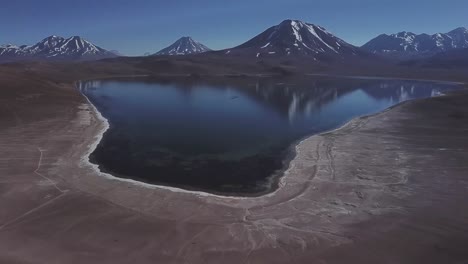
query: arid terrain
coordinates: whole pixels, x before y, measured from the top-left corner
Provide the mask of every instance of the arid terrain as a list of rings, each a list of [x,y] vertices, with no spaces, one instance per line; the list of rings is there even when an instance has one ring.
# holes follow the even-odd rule
[[[251,63],[189,56],[184,59],[131,58],[79,63],[19,63],[0,65],[0,263],[12,264],[67,263],[366,263],[468,263],[468,225],[468,94],[464,91],[445,96],[408,102],[376,115],[355,119],[340,129],[305,139],[296,146],[297,153],[281,181],[281,186],[275,193],[253,198],[224,197],[145,185],[106,177],[98,173],[86,158],[102,134],[105,124],[75,86],[77,80],[118,76],[158,74],[164,75],[181,74],[200,76],[207,74],[244,76],[250,74],[276,74],[287,75],[317,73],[426,79],[468,82],[467,71],[368,65],[360,67],[336,66],[332,70],[325,66],[269,61]]]

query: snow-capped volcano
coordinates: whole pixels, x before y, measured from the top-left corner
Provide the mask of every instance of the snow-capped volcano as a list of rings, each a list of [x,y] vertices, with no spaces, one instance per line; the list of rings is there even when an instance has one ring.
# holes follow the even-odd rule
[[[345,55],[357,55],[361,52],[358,47],[352,45],[335,36],[322,27],[297,20],[286,20],[277,25],[269,28],[265,31],[245,43],[231,49],[225,50],[225,54],[247,54],[251,56],[261,57],[270,56],[292,56],[297,55],[318,58],[324,55],[331,55],[341,57]]]
[[[168,47],[163,49],[153,55],[181,55],[196,54],[211,51],[209,48],[199,42],[198,42],[194,40],[190,37],[183,37],[179,39],[174,43]]]
[[[431,35],[425,34],[419,34],[419,35],[409,32],[401,32],[389,35],[385,34],[380,35],[362,46],[362,48],[370,52],[378,54],[397,56],[401,57],[422,56],[431,56],[439,52],[463,48],[468,48],[468,29],[460,27],[447,33],[439,33]]]
[[[31,46],[19,46],[10,45],[0,46],[0,61],[4,62],[7,61],[12,61],[32,59],[59,60],[93,60],[105,58],[116,57],[116,54],[99,47],[84,39],[78,36],[74,36],[67,39],[57,36],[50,36]]]

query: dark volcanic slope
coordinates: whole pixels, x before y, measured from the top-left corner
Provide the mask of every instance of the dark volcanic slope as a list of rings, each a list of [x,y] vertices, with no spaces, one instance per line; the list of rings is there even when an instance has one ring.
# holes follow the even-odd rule
[[[451,50],[444,52],[439,53],[429,58],[404,62],[401,64],[408,65],[413,65],[420,66],[426,68],[428,67],[433,68],[458,69],[464,69],[468,68],[468,48],[463,49],[457,49]]]
[[[78,36],[74,36],[67,39],[57,36],[50,36],[31,46],[24,45],[19,47],[10,44],[4,46],[0,46],[0,62],[4,62],[35,59],[46,60],[93,60],[116,57],[119,56],[114,53],[97,46],[90,42]]]
[[[438,33],[433,35],[423,34],[418,35],[411,32],[401,32],[396,34],[386,35],[388,34],[383,34],[373,39],[364,45],[363,44],[362,48],[372,53],[397,56],[401,57],[422,56],[431,56],[439,52],[451,50],[455,49],[468,48],[468,29],[460,27],[447,33]]]
[[[155,55],[181,55],[196,54],[211,51],[209,48],[199,42],[198,42],[194,40],[190,37],[183,37],[179,39],[174,43],[168,47],[165,48],[154,54]]]
[[[254,57],[294,56],[303,56],[317,60],[321,60],[325,57],[336,57],[357,56],[365,54],[360,48],[354,46],[331,34],[322,27],[296,20],[286,20],[278,25],[271,27],[262,33],[243,44],[233,48],[222,51],[230,55],[240,55]]]

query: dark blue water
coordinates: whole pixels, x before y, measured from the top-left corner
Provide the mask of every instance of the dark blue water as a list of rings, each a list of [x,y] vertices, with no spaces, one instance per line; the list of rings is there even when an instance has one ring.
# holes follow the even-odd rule
[[[110,128],[91,157],[92,162],[98,164],[101,169],[118,177],[129,178],[149,183],[179,187],[192,190],[201,190],[214,193],[252,195],[268,192],[276,187],[277,177],[287,164],[288,151],[293,144],[305,136],[336,128],[355,117],[378,112],[405,100],[434,96],[459,87],[449,84],[412,81],[326,78],[310,78],[297,79],[246,79],[236,78],[220,80],[180,79],[171,80],[131,79],[85,82],[81,86],[84,93],[110,123]]]

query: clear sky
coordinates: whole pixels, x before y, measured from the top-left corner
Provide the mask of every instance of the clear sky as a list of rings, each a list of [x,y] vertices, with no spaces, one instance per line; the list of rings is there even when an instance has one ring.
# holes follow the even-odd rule
[[[153,53],[170,44],[182,36],[190,36],[213,49],[228,48],[242,43],[271,26],[279,23],[285,19],[297,19],[322,26],[339,37],[355,45],[361,45],[381,33],[393,33],[401,31],[411,31],[417,33],[429,33],[446,32],[458,27],[468,27],[468,0],[322,0],[271,0],[267,1],[245,0],[230,1],[216,0],[171,0],[74,0],[9,0],[1,2],[0,13],[0,44],[32,44],[50,35],[59,35],[65,37],[79,35],[104,48],[111,50],[117,50],[126,55],[141,55],[147,52]]]

